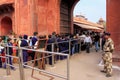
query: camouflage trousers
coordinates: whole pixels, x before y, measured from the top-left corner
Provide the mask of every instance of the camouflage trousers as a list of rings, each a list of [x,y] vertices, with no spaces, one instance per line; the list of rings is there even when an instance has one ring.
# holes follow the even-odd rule
[[[110,52],[104,52],[106,53],[102,55],[104,56],[101,58],[103,58],[104,66],[104,72],[105,70],[107,74],[111,75],[112,73],[112,53]]]

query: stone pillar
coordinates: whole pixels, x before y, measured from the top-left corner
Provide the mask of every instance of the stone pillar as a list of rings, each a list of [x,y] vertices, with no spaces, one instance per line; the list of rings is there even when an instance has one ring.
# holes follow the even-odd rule
[[[120,50],[120,0],[107,0],[107,31],[108,31],[113,35],[111,35],[115,43],[115,46],[116,50]]]

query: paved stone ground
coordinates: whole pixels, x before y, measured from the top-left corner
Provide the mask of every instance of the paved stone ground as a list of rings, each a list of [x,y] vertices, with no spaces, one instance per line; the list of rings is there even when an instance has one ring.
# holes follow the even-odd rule
[[[70,60],[70,80],[120,80],[120,71],[116,69],[113,69],[113,76],[110,78],[106,78],[104,73],[102,73],[99,71],[103,68],[102,67],[97,65],[100,63],[101,59],[101,53],[97,53],[93,51],[89,54],[88,54],[84,52],[77,54],[73,55]],[[53,67],[47,66],[47,71],[55,72],[60,74],[65,75],[66,71],[66,60],[62,60],[64,61],[58,61],[55,66],[56,67]],[[14,71],[11,71],[12,75],[8,76],[5,76],[5,74],[6,70],[4,69],[0,69],[0,80],[20,80],[19,76],[19,72],[18,70]],[[31,78],[31,70],[29,69],[25,69],[25,80],[39,80],[37,79]],[[35,71],[34,77],[35,75],[35,77],[40,79],[41,80],[50,80],[50,78],[43,76],[40,75],[39,72]],[[62,80],[64,79],[54,78],[56,79],[52,79],[55,80]]]

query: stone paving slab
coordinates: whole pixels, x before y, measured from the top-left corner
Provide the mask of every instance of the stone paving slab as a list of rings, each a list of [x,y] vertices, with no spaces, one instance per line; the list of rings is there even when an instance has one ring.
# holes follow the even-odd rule
[[[116,69],[113,69],[113,75],[111,78],[107,78],[106,79],[105,74],[101,73],[100,70],[104,67],[97,65],[100,63],[101,59],[101,53],[92,52],[89,54],[88,54],[84,52],[81,53],[77,54],[76,54],[71,57],[70,62],[70,80],[120,80],[120,71]],[[61,61],[57,62],[57,63],[54,68],[53,68],[49,66],[47,67],[47,71],[55,72],[60,74],[65,75],[66,71],[66,60]],[[18,70],[14,71],[12,71],[12,75],[8,76],[5,76],[6,72],[6,70],[4,69],[0,69],[0,80],[20,80],[19,73],[19,71]],[[29,69],[25,69],[25,80],[37,80],[39,79],[35,79],[31,77],[31,70]],[[40,79],[41,80],[50,80],[50,78],[40,75],[38,71],[35,71],[35,75],[34,75],[35,77]],[[65,79],[54,78],[56,79],[52,79],[55,80],[63,80]]]

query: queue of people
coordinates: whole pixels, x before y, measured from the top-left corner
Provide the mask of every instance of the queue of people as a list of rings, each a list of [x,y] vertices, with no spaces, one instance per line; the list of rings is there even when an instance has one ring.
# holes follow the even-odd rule
[[[83,32],[82,34],[69,35],[71,34],[61,35],[55,33],[57,32],[53,32],[50,36],[49,34],[47,39],[47,36],[43,35],[38,35],[38,33],[36,32],[34,32],[32,37],[31,35],[30,37],[27,35],[19,36],[19,38],[13,38],[13,39],[10,37],[7,38],[7,45],[10,46],[24,47],[32,49],[41,50],[51,51],[55,52],[59,52],[67,54],[70,52],[68,51],[71,50],[70,53],[70,55],[74,55],[75,53],[79,53],[80,50],[86,50],[86,53],[90,53],[90,49],[94,44],[95,46],[95,48],[96,52],[100,50],[100,34],[98,33],[93,33],[85,32],[87,33]],[[50,56],[52,54],[45,55],[42,53],[35,52],[35,51],[24,50],[22,51],[23,55],[23,63],[24,61],[25,65],[27,65],[27,61],[29,60],[33,60],[37,58],[41,58],[49,55],[50,57],[49,58],[49,64],[52,65],[52,56]],[[40,60],[39,59],[37,65],[39,65],[39,68],[44,69],[45,69],[46,60],[44,58]],[[8,49],[9,53],[9,55],[18,56],[18,50],[14,48],[13,49],[12,47]],[[0,44],[0,53],[1,55],[5,53],[6,52],[4,52],[6,48]],[[18,61],[15,59],[11,59],[11,57],[10,56],[8,61],[9,61],[10,65],[14,65],[12,64],[16,62]],[[61,60],[66,59],[66,57],[60,56],[55,55],[55,60],[56,62],[59,58]],[[5,63],[4,66],[3,66],[2,62],[2,58],[0,58],[0,67],[2,67],[2,65],[5,69],[6,67]],[[0,43],[3,43],[4,42],[1,36],[0,38]],[[54,48],[52,48],[52,43],[54,43]],[[36,61],[34,61],[34,66],[36,65]],[[12,66],[11,69],[14,69]],[[41,63],[42,65],[42,66],[40,65]],[[70,43],[68,42],[71,41]],[[69,48],[70,45],[70,49]]]

